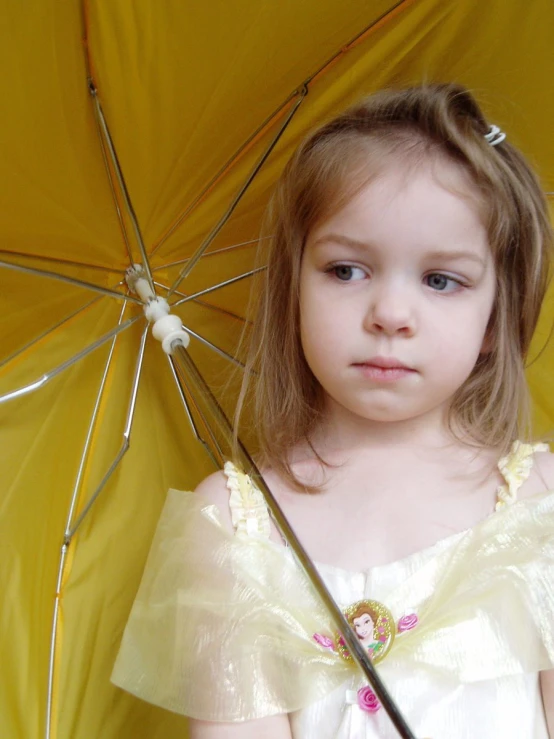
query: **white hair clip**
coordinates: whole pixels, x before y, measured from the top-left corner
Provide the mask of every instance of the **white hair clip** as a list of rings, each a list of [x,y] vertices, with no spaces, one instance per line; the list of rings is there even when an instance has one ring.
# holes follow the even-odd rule
[[[506,139],[506,135],[498,126],[494,125],[490,125],[488,134],[483,135],[487,141],[491,146],[495,146],[501,143]]]

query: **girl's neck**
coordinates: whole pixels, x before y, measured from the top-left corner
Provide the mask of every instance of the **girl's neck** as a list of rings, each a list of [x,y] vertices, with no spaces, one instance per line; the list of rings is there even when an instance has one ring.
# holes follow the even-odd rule
[[[325,418],[314,431],[310,440],[316,452],[322,456],[349,453],[368,448],[377,449],[381,447],[409,447],[413,449],[444,449],[449,446],[462,444],[454,436],[449,428],[445,414],[442,408],[426,415],[395,422],[381,422],[363,418],[349,412],[331,401]]]

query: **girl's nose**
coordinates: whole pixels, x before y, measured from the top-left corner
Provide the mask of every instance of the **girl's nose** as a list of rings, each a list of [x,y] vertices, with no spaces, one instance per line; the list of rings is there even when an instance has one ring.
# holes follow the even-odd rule
[[[392,336],[398,334],[405,336],[412,336],[415,330],[415,319],[413,302],[408,294],[408,288],[404,286],[396,286],[396,288],[391,287],[373,290],[364,322],[364,328],[371,333],[383,334]]]

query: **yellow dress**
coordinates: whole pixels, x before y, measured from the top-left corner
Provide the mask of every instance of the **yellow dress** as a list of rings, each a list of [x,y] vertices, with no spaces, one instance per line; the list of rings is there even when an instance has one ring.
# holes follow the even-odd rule
[[[394,739],[397,735],[383,709],[364,707],[357,697],[365,682],[355,666],[341,657],[331,621],[299,569],[290,550],[269,540],[269,519],[263,498],[250,479],[228,463],[226,467],[234,532],[228,532],[219,519],[219,510],[196,494],[171,491],[159,523],[143,579],[126,628],[112,677],[114,683],[143,699],[185,715],[212,721],[242,721],[285,712],[290,714],[293,739]],[[397,562],[355,573],[323,564],[317,567],[341,608],[366,599],[383,603],[399,626],[396,637],[378,669],[416,736],[437,739],[548,739],[538,683],[538,672],[554,667],[554,491],[517,502],[517,490],[530,473],[534,451],[546,447],[516,443],[510,454],[498,464],[506,482],[499,490],[497,510],[474,528],[454,535]]]

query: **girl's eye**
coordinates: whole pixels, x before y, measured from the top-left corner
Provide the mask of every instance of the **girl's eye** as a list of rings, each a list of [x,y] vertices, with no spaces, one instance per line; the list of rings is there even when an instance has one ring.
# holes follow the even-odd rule
[[[461,283],[457,280],[441,273],[432,273],[425,277],[426,284],[434,290],[444,292],[451,292],[460,287]]]
[[[341,281],[347,282],[365,279],[366,274],[362,268],[344,264],[339,264],[337,265],[333,265],[328,271],[332,273]]]

